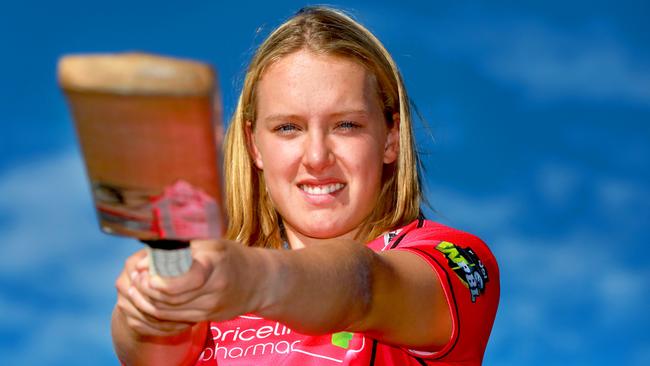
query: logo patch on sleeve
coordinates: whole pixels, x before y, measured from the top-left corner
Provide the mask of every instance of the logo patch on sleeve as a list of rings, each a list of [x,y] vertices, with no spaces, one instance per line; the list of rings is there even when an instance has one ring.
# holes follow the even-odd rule
[[[449,242],[443,241],[436,246],[437,250],[444,254],[448,261],[449,265],[459,278],[464,285],[470,290],[471,298],[472,302],[475,302],[477,297],[484,292],[486,283],[488,282],[488,275],[487,270],[476,254],[471,248],[461,248]]]

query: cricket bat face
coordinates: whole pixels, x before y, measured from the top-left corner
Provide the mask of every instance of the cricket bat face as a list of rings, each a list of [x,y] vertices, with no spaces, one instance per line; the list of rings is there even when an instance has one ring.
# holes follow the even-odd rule
[[[223,235],[224,223],[217,140],[215,130],[221,126],[220,111],[214,108],[213,72],[205,65],[154,56],[130,54],[126,55],[78,56],[62,59],[59,65],[59,76],[75,122],[101,229],[106,233],[133,237],[142,240],[188,240],[202,238],[215,238]],[[198,73],[200,84],[187,85]]]

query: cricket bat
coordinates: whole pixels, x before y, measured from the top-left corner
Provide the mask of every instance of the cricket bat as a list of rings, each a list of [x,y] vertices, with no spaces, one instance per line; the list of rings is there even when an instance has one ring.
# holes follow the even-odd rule
[[[223,128],[214,71],[209,65],[194,61],[141,53],[68,55],[58,62],[58,81],[66,97],[74,121],[101,230],[105,233],[136,238],[148,245],[151,273],[163,276],[176,276],[186,272],[192,263],[189,241],[193,239],[219,238],[225,227],[219,153]]]

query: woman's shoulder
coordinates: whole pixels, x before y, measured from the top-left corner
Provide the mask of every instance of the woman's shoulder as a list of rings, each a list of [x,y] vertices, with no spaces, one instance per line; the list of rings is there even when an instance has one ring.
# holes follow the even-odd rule
[[[418,218],[407,225],[387,233],[367,245],[375,251],[404,250],[414,252],[440,270],[460,279],[463,284],[472,291],[472,301],[478,294],[483,292],[485,284],[490,281],[498,285],[499,279],[499,268],[496,258],[486,243],[476,235],[436,222],[422,218]]]
[[[466,246],[475,247],[489,251],[487,244],[480,238],[477,235],[458,229],[430,220],[423,218],[419,218],[399,228],[390,231],[368,244],[374,249],[387,250],[401,248],[416,245],[430,245],[434,244],[439,245],[444,242],[450,243],[456,246]],[[449,244],[443,244],[440,248],[444,247]]]
[[[500,297],[499,270],[496,259],[485,242],[476,235],[433,221],[420,218],[398,229],[385,234],[382,238],[378,238],[380,248],[374,250],[405,250],[416,254],[429,263],[436,273],[449,304],[453,327],[452,337],[447,345],[440,351],[431,353],[410,351],[413,355],[442,361],[463,360],[481,360],[495,317]]]

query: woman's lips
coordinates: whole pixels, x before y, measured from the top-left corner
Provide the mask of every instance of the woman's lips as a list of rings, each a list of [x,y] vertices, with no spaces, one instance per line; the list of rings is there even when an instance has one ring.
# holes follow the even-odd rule
[[[327,195],[338,191],[344,188],[346,184],[340,183],[332,183],[330,184],[322,184],[318,185],[312,184],[299,184],[298,186],[301,190],[310,195]]]
[[[338,182],[324,183],[302,183],[298,184],[298,188],[302,191],[304,197],[307,203],[317,206],[326,206],[334,202],[339,193],[346,187],[345,183]]]

